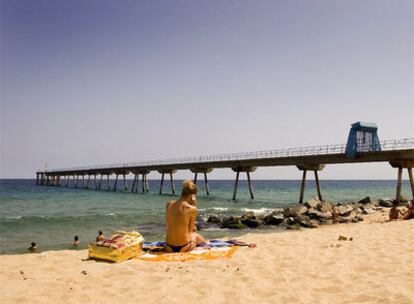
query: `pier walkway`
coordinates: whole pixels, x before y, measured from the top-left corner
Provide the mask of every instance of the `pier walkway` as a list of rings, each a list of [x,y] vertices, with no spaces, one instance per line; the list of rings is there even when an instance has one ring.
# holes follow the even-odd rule
[[[164,181],[166,173],[170,177],[171,193],[175,193],[173,174],[180,170],[190,170],[194,175],[194,180],[197,184],[198,174],[203,174],[206,193],[209,194],[207,174],[218,168],[229,168],[235,172],[233,199],[236,199],[239,177],[241,172],[246,173],[249,188],[250,198],[254,198],[251,175],[258,167],[281,166],[295,166],[303,172],[299,202],[303,201],[307,171],[314,171],[317,192],[320,200],[323,200],[320,185],[318,172],[324,169],[326,165],[333,164],[363,163],[370,162],[387,162],[393,167],[398,169],[396,192],[396,199],[401,200],[401,183],[403,169],[407,169],[413,197],[414,197],[414,181],[412,171],[414,164],[414,138],[380,141],[380,151],[373,151],[371,144],[365,144],[361,142],[357,146],[355,155],[351,157],[346,153],[347,144],[315,146],[297,148],[213,155],[127,163],[122,163],[99,166],[89,166],[57,169],[36,172],[36,184],[46,186],[63,186],[68,187],[71,179],[73,187],[89,189],[92,176],[94,182],[93,189],[102,190],[102,181],[106,176],[107,184],[106,190],[117,191],[119,175],[123,177],[123,190],[138,193],[140,175],[141,177],[141,192],[145,193],[149,191],[147,176],[150,172],[155,171],[159,172],[161,176],[159,193],[162,194]],[[127,178],[129,174],[134,175],[131,184]]]

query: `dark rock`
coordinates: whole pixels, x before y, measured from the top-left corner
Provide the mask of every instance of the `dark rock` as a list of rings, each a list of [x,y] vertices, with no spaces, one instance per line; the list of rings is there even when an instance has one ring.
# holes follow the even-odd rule
[[[354,208],[350,205],[342,205],[340,206],[336,206],[334,210],[335,213],[341,216],[346,216],[350,214],[350,212],[354,210]]]
[[[256,219],[256,214],[255,216],[254,212],[250,211],[248,212],[246,212],[242,214],[241,219],[242,220],[252,219]]]
[[[273,215],[282,214],[283,214],[284,210],[283,208],[275,208],[277,209],[273,209],[271,214]]]
[[[368,196],[364,198],[359,201],[358,203],[361,204],[365,205],[366,204],[371,203],[371,200],[369,196]]]
[[[315,209],[308,209],[307,213],[306,214],[312,219],[316,219],[318,220],[322,218],[327,219],[333,218],[332,217],[332,213],[330,212],[321,212]]]
[[[284,218],[283,214],[273,214],[273,213],[264,217],[263,221],[265,225],[278,225],[284,222]]]
[[[260,222],[256,219],[242,219],[241,222],[243,224],[250,228],[255,228],[259,226],[260,224]]]
[[[379,202],[379,206],[389,208],[393,207],[392,206],[392,201],[388,199],[379,199],[378,204]]]
[[[218,216],[214,215],[210,215],[207,220],[208,223],[217,224],[221,224],[222,221]]]
[[[324,213],[328,212],[332,212],[333,210],[334,204],[333,204],[329,202],[320,202],[322,203],[318,204],[317,208],[320,212]]]
[[[293,207],[290,207],[285,209],[283,213],[285,217],[292,217],[300,215],[306,213],[307,209],[305,206],[297,206]]]
[[[321,203],[319,199],[315,197],[315,198],[310,199],[310,200],[305,203],[304,202],[304,206],[308,208],[312,208],[316,209],[318,205],[319,204]]]
[[[239,217],[229,216],[231,217],[225,217],[222,222],[221,226],[222,228],[237,229],[241,229],[246,228],[246,225],[241,222],[241,218]]]

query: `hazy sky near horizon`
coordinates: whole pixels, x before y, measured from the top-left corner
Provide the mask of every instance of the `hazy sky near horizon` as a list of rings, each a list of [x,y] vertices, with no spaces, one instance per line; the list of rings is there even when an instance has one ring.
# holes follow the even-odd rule
[[[1,137],[0,178],[34,177],[34,172],[46,163],[51,168],[260,150],[327,144],[346,143],[351,122],[362,120],[378,123],[380,139],[414,137],[414,7],[413,0],[385,1],[319,1],[315,0],[263,1],[189,1],[25,0],[1,0]],[[388,164],[328,165],[319,177],[343,179],[395,178],[396,173]],[[253,178],[298,179],[302,176],[295,167],[257,169]],[[229,170],[216,170],[210,178],[233,178],[234,173]],[[190,172],[180,172],[177,177],[191,177]]]

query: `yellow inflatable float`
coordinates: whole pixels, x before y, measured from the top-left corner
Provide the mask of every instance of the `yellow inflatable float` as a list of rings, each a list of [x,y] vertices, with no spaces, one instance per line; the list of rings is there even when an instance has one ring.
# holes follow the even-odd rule
[[[88,249],[88,257],[93,259],[97,259],[109,261],[117,263],[136,257],[142,253],[142,248],[144,240],[143,236],[138,232],[134,231],[130,232],[123,231],[119,231],[108,239],[89,244]]]

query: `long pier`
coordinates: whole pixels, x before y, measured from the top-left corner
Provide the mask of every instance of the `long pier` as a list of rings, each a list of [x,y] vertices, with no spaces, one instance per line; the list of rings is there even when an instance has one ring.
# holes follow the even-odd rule
[[[381,151],[373,151],[370,145],[359,144],[355,155],[351,157],[346,154],[347,144],[318,146],[240,153],[224,154],[141,162],[123,163],[100,166],[91,166],[57,169],[36,172],[36,184],[44,186],[63,186],[68,187],[71,178],[74,188],[81,188],[90,189],[90,182],[93,176],[94,185],[91,189],[102,190],[102,181],[106,176],[107,184],[107,190],[114,191],[118,190],[118,182],[120,175],[123,180],[123,190],[138,193],[140,176],[141,178],[141,193],[149,192],[147,176],[150,172],[156,171],[160,173],[160,183],[159,194],[163,194],[164,177],[169,176],[172,195],[175,191],[173,175],[179,170],[190,170],[194,175],[194,182],[197,183],[198,174],[203,174],[206,194],[210,193],[208,183],[207,174],[218,168],[229,168],[235,172],[233,200],[236,199],[240,173],[246,173],[251,200],[254,196],[251,175],[258,167],[295,166],[303,173],[299,198],[299,202],[303,203],[307,172],[314,171],[316,186],[319,199],[323,201],[318,172],[330,164],[366,163],[371,162],[388,162],[392,167],[397,169],[396,200],[401,201],[401,189],[403,168],[407,170],[413,197],[414,199],[414,180],[412,170],[414,166],[414,138],[407,138],[403,139],[380,141]],[[130,186],[126,176],[130,174],[134,175]],[[111,186],[111,176],[115,177],[113,186]]]

